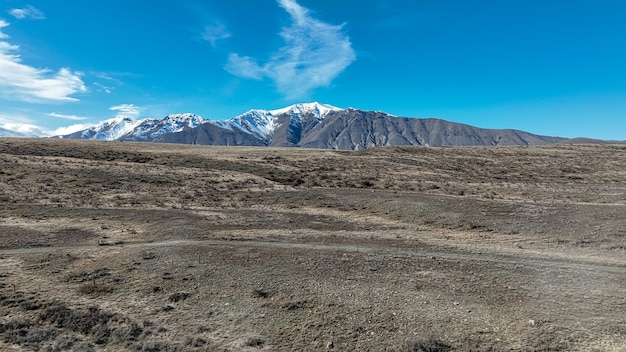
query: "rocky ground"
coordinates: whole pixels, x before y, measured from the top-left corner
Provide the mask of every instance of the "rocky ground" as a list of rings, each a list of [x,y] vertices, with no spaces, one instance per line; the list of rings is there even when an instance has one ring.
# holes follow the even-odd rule
[[[218,147],[35,139],[0,139],[0,349],[4,351],[457,351],[626,351],[626,145],[562,145],[541,147],[441,148],[378,148],[355,152],[296,149]]]

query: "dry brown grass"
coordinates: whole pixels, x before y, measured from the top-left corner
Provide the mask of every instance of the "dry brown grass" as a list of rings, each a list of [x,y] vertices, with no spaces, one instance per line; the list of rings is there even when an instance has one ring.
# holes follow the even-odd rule
[[[451,148],[379,148],[356,152],[292,149],[210,147],[86,141],[0,139],[0,350],[118,350],[265,351],[324,350],[331,340],[336,350],[381,351],[434,350],[477,351],[623,351],[626,343],[626,286],[626,145],[566,145],[539,147]]]

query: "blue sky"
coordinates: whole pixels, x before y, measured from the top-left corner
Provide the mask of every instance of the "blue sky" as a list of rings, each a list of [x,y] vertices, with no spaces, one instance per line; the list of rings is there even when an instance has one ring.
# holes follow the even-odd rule
[[[275,109],[299,102],[317,101],[338,106],[384,111],[402,117],[436,117],[486,128],[515,128],[539,134],[626,140],[626,0],[387,0],[181,0],[93,0],[0,0],[0,127],[46,134],[64,132],[120,115],[138,117],[162,117],[170,113],[192,112],[211,119],[229,118],[254,108]]]

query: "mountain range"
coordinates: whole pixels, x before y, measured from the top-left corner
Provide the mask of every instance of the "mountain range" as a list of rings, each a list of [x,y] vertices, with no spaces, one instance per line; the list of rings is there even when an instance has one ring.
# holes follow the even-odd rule
[[[344,109],[315,102],[292,105],[282,109],[272,110],[255,109],[227,120],[209,120],[194,114],[172,114],[160,119],[149,118],[138,120],[128,117],[119,117],[103,121],[93,127],[57,138],[133,141],[211,145],[292,147],[318,148],[340,150],[358,150],[379,146],[400,146],[407,145],[430,146],[463,146],[534,145],[552,144],[572,141],[565,138],[538,135],[514,129],[486,129],[434,118],[416,118],[398,117],[379,111],[368,111],[350,108]]]

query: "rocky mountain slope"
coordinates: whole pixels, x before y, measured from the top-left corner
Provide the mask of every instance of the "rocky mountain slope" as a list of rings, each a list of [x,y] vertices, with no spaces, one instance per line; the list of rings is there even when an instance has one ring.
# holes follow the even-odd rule
[[[123,140],[210,145],[298,147],[344,150],[358,150],[379,146],[419,145],[424,146],[478,146],[501,145],[539,145],[563,142],[566,138],[542,136],[511,129],[493,130],[431,118],[415,118],[397,117],[383,112],[352,109],[343,109],[320,103],[306,103],[275,110],[252,110],[228,120],[206,120],[194,114],[169,115],[162,119],[150,119],[136,120],[126,117],[107,120],[91,128],[61,137],[68,138],[108,140]]]

